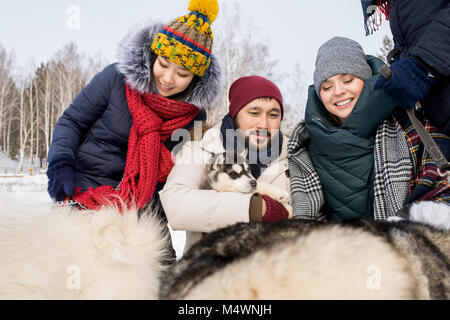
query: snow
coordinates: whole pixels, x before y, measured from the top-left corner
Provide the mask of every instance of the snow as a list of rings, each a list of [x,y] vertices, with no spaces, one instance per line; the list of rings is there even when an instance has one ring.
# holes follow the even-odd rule
[[[12,173],[6,175],[0,170],[0,205],[12,202],[17,202],[26,205],[32,206],[38,204],[46,204],[51,205],[51,200],[47,192],[47,176],[41,173],[39,174],[31,175],[30,172],[22,173],[19,177],[12,174],[13,170],[7,170]],[[184,231],[174,231],[170,229],[172,239],[172,243],[177,254],[177,259],[181,258],[184,247],[185,241],[186,240]],[[11,167],[15,169],[14,163],[11,161]]]

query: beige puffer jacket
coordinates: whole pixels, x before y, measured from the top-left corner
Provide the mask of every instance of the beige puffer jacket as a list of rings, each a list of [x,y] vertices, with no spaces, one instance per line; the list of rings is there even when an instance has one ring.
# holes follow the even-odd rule
[[[211,157],[211,153],[217,154],[225,152],[220,136],[220,123],[204,133],[203,140],[187,142],[177,155],[175,163],[163,189],[158,193],[170,226],[175,230],[187,230],[185,252],[196,242],[200,239],[203,233],[208,233],[223,227],[242,222],[249,222],[249,210],[251,194],[228,192],[217,192],[213,190],[200,190],[199,188],[204,170],[204,166]],[[287,155],[287,144],[289,139],[284,136],[282,150],[279,158],[269,164],[257,181],[268,183],[286,190],[290,195],[290,186]],[[292,213],[292,202],[290,198],[283,205]]]

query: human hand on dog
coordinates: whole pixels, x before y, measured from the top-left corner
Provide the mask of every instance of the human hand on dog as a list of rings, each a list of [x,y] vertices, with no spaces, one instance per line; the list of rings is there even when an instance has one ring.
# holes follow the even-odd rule
[[[71,196],[75,194],[76,187],[75,184],[75,171],[72,162],[64,160],[62,160],[50,166],[47,171],[48,181],[48,192],[52,199],[56,201],[63,201],[67,196]]]

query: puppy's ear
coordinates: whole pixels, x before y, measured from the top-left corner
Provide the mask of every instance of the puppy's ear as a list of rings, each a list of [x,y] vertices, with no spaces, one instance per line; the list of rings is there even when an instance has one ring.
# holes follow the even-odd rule
[[[245,170],[249,172],[251,171],[250,166],[248,159],[244,159],[242,164]]]
[[[217,168],[217,164],[218,160],[221,155],[222,154],[219,154],[211,153],[211,156],[209,160],[208,161],[208,165],[210,165],[210,169],[212,170],[216,170]]]
[[[216,160],[218,155],[217,155],[213,153],[212,152],[210,157],[211,158],[209,158],[207,163],[209,164],[213,164]]]
[[[228,164],[232,164],[237,163],[236,160],[237,160],[236,155],[236,151],[232,151],[234,152],[227,152],[223,153],[224,163]]]

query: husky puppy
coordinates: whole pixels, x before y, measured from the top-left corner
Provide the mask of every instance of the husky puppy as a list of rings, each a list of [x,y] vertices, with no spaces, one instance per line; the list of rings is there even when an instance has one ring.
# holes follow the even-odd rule
[[[68,208],[51,208],[46,204],[30,206],[3,203],[0,210],[0,299],[111,299],[157,299],[160,281],[167,268],[167,250],[169,234],[158,217],[151,212],[147,212],[138,217],[137,211],[132,209],[121,214],[116,208],[106,208],[95,212],[72,210]]]
[[[221,154],[212,154],[212,156],[205,168],[202,181],[200,185],[200,189],[211,190],[215,190],[219,192],[230,192],[253,193],[257,193],[266,194],[275,200],[281,202],[286,201],[289,197],[289,193],[286,191],[263,182],[257,182],[255,178],[252,175],[248,161],[235,151],[232,153],[225,152]]]
[[[334,223],[324,223],[308,220],[287,220],[274,223],[242,223],[221,229],[206,235],[187,252],[179,262],[171,267],[160,292],[161,299],[309,299],[450,299],[450,231],[436,229],[428,225],[404,220],[396,222],[354,221],[342,224]]]

